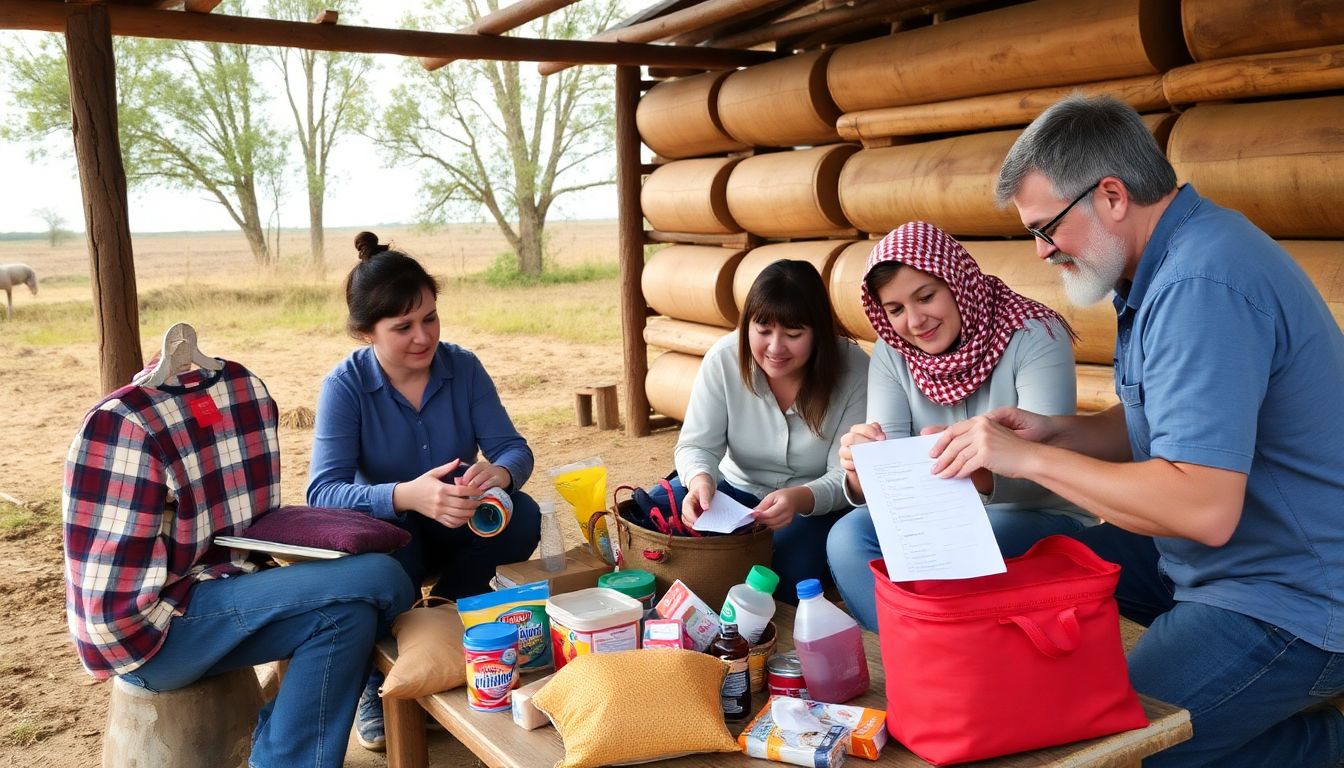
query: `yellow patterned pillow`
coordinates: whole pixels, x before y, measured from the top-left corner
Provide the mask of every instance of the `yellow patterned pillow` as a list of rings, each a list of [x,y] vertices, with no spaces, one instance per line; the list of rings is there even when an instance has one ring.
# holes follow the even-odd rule
[[[738,751],[738,745],[724,724],[719,695],[726,668],[722,661],[702,653],[677,649],[652,649],[580,656],[565,665],[532,699],[535,706],[549,716],[563,738],[566,754],[554,768],[581,768],[638,763],[696,753]]]

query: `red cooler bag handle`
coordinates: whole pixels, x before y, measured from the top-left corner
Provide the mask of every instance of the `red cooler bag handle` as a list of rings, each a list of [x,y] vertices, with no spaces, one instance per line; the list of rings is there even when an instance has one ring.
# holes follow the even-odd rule
[[[1062,658],[1074,652],[1079,646],[1081,632],[1076,614],[1076,607],[1072,607],[1060,612],[1057,616],[1057,620],[1064,633],[1065,642],[1059,643],[1049,637],[1037,622],[1024,615],[1014,615],[998,619],[1000,624],[1014,624],[1024,632],[1040,652],[1050,658]]]

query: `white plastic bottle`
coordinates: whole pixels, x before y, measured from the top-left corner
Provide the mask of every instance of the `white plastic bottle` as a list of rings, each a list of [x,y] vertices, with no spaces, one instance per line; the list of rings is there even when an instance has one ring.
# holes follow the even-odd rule
[[[758,642],[774,614],[776,605],[772,595],[779,582],[779,576],[769,568],[754,564],[744,582],[730,588],[720,613],[720,619],[725,624],[732,623],[737,625],[740,634],[753,646]]]
[[[797,593],[800,601],[796,613],[793,637],[808,690],[814,700],[831,703],[842,703],[866,692],[871,685],[860,627],[854,619],[824,598],[820,582],[816,578],[798,582]]]
[[[540,552],[543,570],[550,572],[562,570],[565,564],[565,556],[563,540],[555,507],[554,502],[540,502]]]

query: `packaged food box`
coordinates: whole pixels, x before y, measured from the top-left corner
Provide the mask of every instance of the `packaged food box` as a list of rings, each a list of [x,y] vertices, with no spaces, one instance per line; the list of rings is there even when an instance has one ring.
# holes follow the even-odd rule
[[[720,620],[718,614],[699,598],[680,580],[676,580],[655,606],[655,612],[658,617],[666,619],[677,619],[682,622],[689,647],[701,652],[706,650],[720,630]]]
[[[642,648],[667,648],[684,649],[689,647],[689,642],[685,635],[682,621],[675,619],[649,619],[644,622]]]
[[[845,732],[839,736],[841,748],[849,755],[870,760],[876,760],[887,741],[886,715],[884,711],[863,707],[808,701],[804,704],[811,715],[828,727],[827,735],[839,726]],[[775,724],[772,715],[773,703],[779,696],[771,696],[758,715],[739,736],[739,743],[751,756],[764,757],[772,745],[777,752],[786,747],[801,760],[803,752],[791,745],[799,742],[799,734],[784,731]],[[817,750],[819,745],[805,750],[809,761],[815,760],[822,756]],[[769,757],[796,764],[819,766],[823,763],[806,762],[799,763],[781,758]],[[820,741],[815,732],[810,732],[809,742]]]
[[[512,720],[519,726],[529,731],[550,724],[550,719],[532,703],[532,697],[555,676],[548,675],[526,684],[512,692],[511,704]]]

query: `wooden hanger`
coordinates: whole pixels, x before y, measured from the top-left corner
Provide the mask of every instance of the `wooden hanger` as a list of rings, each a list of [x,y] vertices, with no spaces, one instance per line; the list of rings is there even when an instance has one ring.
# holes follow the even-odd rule
[[[134,380],[134,384],[142,386],[161,386],[172,376],[188,370],[193,364],[206,371],[219,371],[223,366],[222,362],[201,352],[197,345],[197,334],[193,327],[186,323],[176,323],[168,329],[163,338],[162,350],[157,363],[150,371]]]

